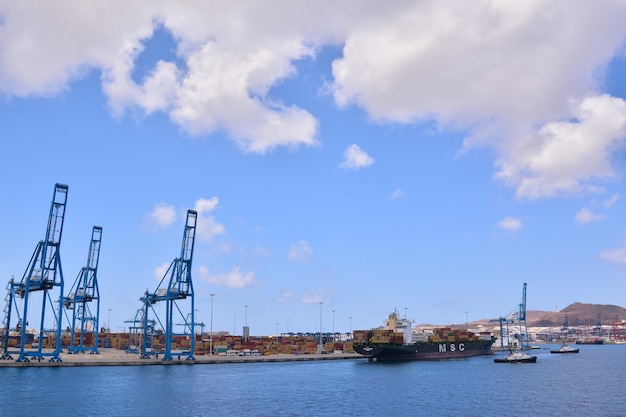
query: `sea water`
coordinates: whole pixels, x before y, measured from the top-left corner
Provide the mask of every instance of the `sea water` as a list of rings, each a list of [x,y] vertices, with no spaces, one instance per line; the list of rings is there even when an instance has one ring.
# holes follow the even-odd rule
[[[549,354],[550,345],[528,352],[539,357],[536,364],[495,364],[492,358],[504,354],[445,361],[424,361],[393,363],[368,363],[366,359],[267,363],[218,364],[186,366],[129,366],[18,368],[0,368],[0,415],[7,416],[285,416],[626,416],[626,345],[581,345],[579,354]]]

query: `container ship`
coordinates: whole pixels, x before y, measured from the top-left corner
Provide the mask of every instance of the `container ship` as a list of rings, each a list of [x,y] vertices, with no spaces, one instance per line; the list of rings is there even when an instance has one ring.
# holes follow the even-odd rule
[[[494,339],[490,332],[475,333],[464,329],[454,330],[448,327],[442,328],[434,328],[432,333],[412,334],[412,320],[399,317],[398,313],[394,311],[386,322],[384,329],[364,330],[357,330],[353,332],[353,347],[354,351],[367,357],[369,361],[435,360],[461,358],[491,354],[491,349]]]

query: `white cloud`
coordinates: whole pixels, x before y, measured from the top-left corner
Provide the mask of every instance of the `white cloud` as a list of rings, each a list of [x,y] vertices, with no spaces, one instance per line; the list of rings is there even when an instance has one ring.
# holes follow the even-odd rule
[[[202,198],[197,200],[194,208],[198,214],[198,218],[196,228],[196,236],[199,240],[207,242],[211,241],[216,236],[226,234],[225,228],[222,224],[218,223],[214,217],[210,213],[214,211],[218,206],[219,200],[216,196],[209,199]]]
[[[519,2],[431,0],[416,2],[366,2],[356,0],[304,2],[274,0],[258,3],[235,1],[218,3],[199,0],[180,2],[157,2],[149,0],[93,2],[87,7],[76,7],[75,0],[39,1],[4,2],[0,7],[0,92],[8,96],[56,95],[92,70],[99,72],[110,108],[117,117],[132,109],[143,113],[163,112],[188,133],[204,136],[223,129],[245,152],[265,153],[277,147],[317,146],[318,122],[309,110],[279,101],[271,93],[273,87],[296,74],[296,62],[313,57],[325,45],[343,45],[342,57],[332,63],[333,78],[328,87],[338,106],[359,106],[376,122],[411,123],[434,120],[441,128],[467,129],[465,148],[489,147],[496,158],[497,178],[515,189],[519,197],[538,198],[600,190],[603,181],[617,175],[610,156],[624,143],[624,101],[602,95],[604,69],[624,46],[626,3],[620,0],[605,0],[600,8],[594,2]],[[176,60],[156,62],[142,80],[133,80],[135,65],[146,43],[159,27],[173,35]]]
[[[313,250],[304,239],[296,244],[291,245],[290,249],[288,253],[288,258],[294,260],[302,261],[306,261],[313,254]]]
[[[406,193],[402,190],[398,188],[394,190],[389,197],[391,199],[395,199],[402,198],[406,196]]]
[[[598,182],[615,175],[609,155],[624,142],[626,110],[623,100],[601,95],[602,75],[606,65],[623,47],[626,29],[621,21],[626,9],[626,2],[612,1],[602,11],[590,3],[578,3],[573,7],[536,1],[526,2],[499,2],[485,1],[462,4],[451,1],[426,1],[417,3],[391,18],[366,23],[359,31],[348,32],[342,58],[333,63],[334,82],[332,88],[336,102],[341,106],[356,105],[365,109],[371,117],[382,122],[408,123],[435,120],[441,127],[465,128],[468,132],[464,148],[489,147],[495,151],[497,163],[497,178],[516,189],[518,197],[533,198],[548,197],[598,190]]]
[[[582,208],[577,214],[576,212],[575,220],[577,223],[582,224],[598,221],[603,220],[604,216],[600,214],[592,212],[589,208]]]
[[[199,276],[201,280],[217,286],[227,286],[227,287],[240,289],[253,284],[257,282],[254,277],[254,272],[243,273],[238,266],[234,267],[228,272],[211,275],[205,266],[199,266]]]
[[[352,144],[347,147],[343,154],[344,160],[339,166],[340,168],[358,170],[364,167],[370,166],[374,163],[374,159],[365,152],[361,150],[359,146],[355,144]]]
[[[172,106],[170,114],[173,120],[193,134],[198,135],[222,128],[226,129],[243,150],[249,152],[263,153],[277,146],[282,146],[317,145],[317,122],[311,114],[304,110],[293,106],[287,106],[264,97],[273,83],[292,74],[293,69],[289,59],[299,59],[311,54],[301,45],[288,45],[275,44],[254,52],[245,54],[230,50],[225,50],[216,43],[210,42],[199,50],[190,55],[187,63],[189,72],[178,88],[178,95]],[[250,84],[255,79],[260,85]]]
[[[322,35],[301,33],[305,21],[311,26],[316,20],[307,9],[319,17],[324,14],[313,5],[291,6],[281,1],[257,6],[241,2],[214,4],[198,0],[181,3],[136,0],[132,5],[120,0],[91,4],[87,7],[77,7],[72,0],[61,0],[53,4],[43,2],[6,4],[0,10],[5,24],[0,29],[0,90],[10,95],[22,96],[55,94],[66,89],[70,82],[83,76],[92,69],[101,71],[103,88],[114,115],[121,116],[127,110],[136,108],[148,114],[158,111],[167,113],[174,122],[193,135],[205,135],[224,128],[245,152],[263,153],[277,146],[316,146],[318,125],[315,118],[306,110],[272,100],[267,94],[272,86],[295,74],[294,62],[314,55],[316,49],[311,45]],[[136,60],[158,27],[168,31],[177,42],[177,62],[158,61],[142,80],[135,82],[132,77]]]
[[[294,291],[290,289],[283,291],[276,301],[281,302],[285,302],[290,300],[293,299],[294,295]]]
[[[201,198],[197,200],[194,209],[199,213],[206,213],[210,212],[214,210],[218,207],[219,203],[219,199],[217,197],[213,197],[209,199]]]
[[[224,241],[220,241],[217,245],[219,251],[222,252],[230,252],[232,249],[232,245],[229,243]]]
[[[611,157],[612,152],[623,147],[626,137],[626,102],[620,99],[602,95],[587,98],[574,105],[574,121],[553,122],[511,144],[500,159],[497,177],[516,187],[518,196],[534,198],[599,190],[595,180],[612,178],[616,176]]]
[[[253,252],[253,253],[255,256],[266,257],[270,255],[270,253],[268,249],[264,247],[256,247]]]
[[[616,249],[604,251],[599,254],[599,257],[604,260],[611,262],[622,263],[626,263],[626,248],[620,248]]]
[[[324,301],[325,291],[322,289],[312,289],[307,291],[302,295],[301,300],[302,303],[311,304],[317,304]]]
[[[164,263],[159,266],[155,267],[153,273],[153,278],[158,281],[160,281],[165,275],[169,268],[171,264],[172,263]]]
[[[535,1],[519,3],[485,1],[461,4],[454,1],[424,1],[409,6],[403,4],[390,11],[393,16],[365,22],[356,30],[348,32],[342,58],[333,63],[335,98],[340,105],[359,104],[375,119],[402,122],[434,119],[442,123],[462,123],[467,126],[495,119],[510,122],[520,120],[525,122],[541,120],[545,117],[558,117],[566,110],[568,97],[585,95],[598,84],[593,70],[605,64],[622,44],[626,29],[616,13],[622,14],[626,8],[623,2],[610,2],[602,11],[587,3],[566,6]]]
[[[506,231],[511,233],[515,233],[520,230],[523,226],[522,222],[520,219],[512,217],[505,217],[505,218],[501,220],[498,224],[499,227]]]
[[[176,221],[176,211],[174,207],[162,202],[155,205],[152,212],[147,215],[146,223],[148,228],[153,229],[163,229],[168,227]]]
[[[604,206],[608,208],[612,207],[620,198],[620,194],[617,193],[613,195],[608,199],[604,202]]]

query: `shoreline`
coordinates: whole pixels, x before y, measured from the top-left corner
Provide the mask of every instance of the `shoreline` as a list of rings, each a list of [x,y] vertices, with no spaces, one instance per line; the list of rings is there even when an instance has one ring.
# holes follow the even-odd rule
[[[321,360],[347,360],[366,359],[365,357],[356,353],[301,354],[279,354],[255,356],[217,356],[197,355],[193,361],[185,358],[174,357],[172,361],[163,361],[162,354],[157,358],[141,359],[138,354],[129,354],[116,349],[102,348],[99,354],[82,353],[76,354],[60,353],[61,362],[48,362],[49,357],[42,358],[41,362],[31,358],[29,362],[15,362],[15,358],[20,354],[14,354],[14,360],[0,360],[0,368],[43,367],[65,367],[88,366],[115,366],[184,365],[203,365],[233,363],[285,362],[291,362]]]

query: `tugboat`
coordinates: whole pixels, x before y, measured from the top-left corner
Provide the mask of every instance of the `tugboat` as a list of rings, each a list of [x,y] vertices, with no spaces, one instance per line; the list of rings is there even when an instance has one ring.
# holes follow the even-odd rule
[[[554,354],[563,353],[579,353],[579,349],[578,348],[574,348],[568,345],[567,343],[563,343],[560,348],[554,350],[550,350],[550,353],[556,353]]]
[[[490,333],[474,333],[464,329],[453,330],[449,327],[433,329],[432,334],[413,334],[412,329],[413,319],[401,318],[395,310],[389,317],[383,329],[367,330],[354,330],[353,335],[353,345],[354,351],[368,358],[369,362],[378,361],[435,360],[459,358],[491,354],[491,349],[494,339]]]
[[[550,350],[550,353],[556,353],[554,354],[563,353],[579,353],[579,349],[570,347],[567,343],[567,340],[569,332],[568,321],[568,317],[566,313],[563,326],[561,329],[561,345],[559,349],[554,350]]]
[[[502,357],[494,359],[494,363],[536,363],[537,357],[535,356],[531,356],[525,353],[518,349],[510,351],[509,355]]]

